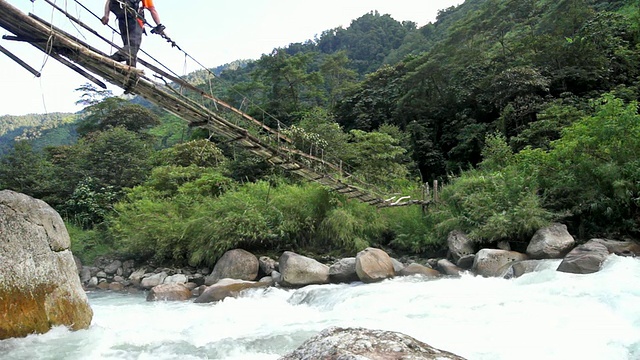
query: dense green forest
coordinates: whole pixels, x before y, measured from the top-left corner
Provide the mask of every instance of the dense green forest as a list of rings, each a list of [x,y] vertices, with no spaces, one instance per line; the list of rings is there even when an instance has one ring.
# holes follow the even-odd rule
[[[14,146],[15,142],[25,140],[31,141],[36,149],[42,149],[48,146],[68,145],[74,143],[77,139],[75,135],[75,126],[73,125],[77,119],[76,115],[68,113],[52,113],[48,114],[32,114],[20,116],[16,116],[6,115],[0,116],[0,157],[11,150]]]
[[[315,39],[278,48],[256,60],[236,62],[233,67],[190,74],[186,79],[288,135],[306,152],[309,145],[340,161],[355,177],[388,194],[422,196],[424,184],[437,180],[443,185],[437,201],[425,208],[419,206],[377,209],[292,177],[205,131],[187,127],[183,121],[142,101],[130,102],[84,87],[82,99],[92,99],[73,129],[79,140],[74,143],[40,148],[30,141],[20,141],[1,159],[0,186],[41,198],[56,208],[67,221],[75,253],[88,260],[99,254],[110,253],[168,264],[213,264],[224,251],[237,247],[263,253],[293,250],[310,254],[352,254],[367,246],[381,246],[397,252],[433,256],[445,253],[447,233],[459,229],[484,246],[507,239],[515,248],[524,247],[536,230],[554,221],[564,222],[580,241],[597,236],[638,238],[640,227],[640,120],[640,0],[468,0],[459,6],[440,11],[435,22],[422,27],[373,12],[354,20],[349,27],[327,30]]]

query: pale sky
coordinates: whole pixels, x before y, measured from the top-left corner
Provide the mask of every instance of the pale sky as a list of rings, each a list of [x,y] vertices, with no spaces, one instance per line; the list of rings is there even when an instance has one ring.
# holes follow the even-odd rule
[[[278,47],[313,39],[324,31],[341,26],[346,28],[355,19],[371,11],[377,10],[381,14],[387,14],[399,21],[412,21],[421,26],[434,21],[438,10],[461,4],[465,0],[322,0],[311,2],[307,0],[153,0],[168,34],[186,53],[202,64],[210,68],[241,59],[256,59]],[[73,112],[82,109],[74,104],[81,94],[73,90],[89,81],[28,44],[0,39],[0,44],[43,74],[38,79],[0,52],[0,115],[20,115],[32,113]],[[42,0],[3,0],[26,13],[33,13],[107,53],[112,53],[110,46],[80,27],[74,27],[69,20]],[[202,68],[157,35],[143,36],[143,49],[178,74],[183,75]],[[76,0],[50,0],[119,45],[122,41],[97,19],[77,5]],[[78,0],[99,16],[103,14],[104,0]],[[115,16],[111,15],[110,24],[116,28]],[[110,87],[116,95],[122,93],[117,87]],[[8,35],[7,31],[0,27],[0,35]],[[151,18],[147,12],[147,19],[152,23]]]

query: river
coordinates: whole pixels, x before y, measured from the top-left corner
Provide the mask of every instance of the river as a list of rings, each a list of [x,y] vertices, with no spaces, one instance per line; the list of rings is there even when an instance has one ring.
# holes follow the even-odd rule
[[[438,348],[453,352],[470,360],[557,359],[640,360],[640,260],[611,256],[597,274],[579,275],[556,272],[558,261],[545,262],[536,272],[511,280],[465,276],[455,279],[424,280],[418,277],[397,278],[374,284],[326,285],[290,290],[276,288],[253,290],[241,298],[225,300],[215,304],[196,304],[189,302],[146,302],[144,295],[129,295],[105,292],[88,293],[95,314],[89,330],[71,332],[59,326],[46,334],[0,341],[0,359],[206,359],[269,360],[293,350],[309,337],[329,326],[362,327],[402,332]]]

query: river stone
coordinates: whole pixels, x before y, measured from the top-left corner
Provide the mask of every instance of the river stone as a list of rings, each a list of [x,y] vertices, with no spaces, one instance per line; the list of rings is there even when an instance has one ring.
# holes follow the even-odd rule
[[[398,274],[401,270],[405,268],[405,265],[400,261],[394,258],[391,258],[391,259],[393,266],[395,275],[396,274]]]
[[[565,257],[557,269],[557,271],[580,274],[587,274],[597,272],[600,270],[602,264],[609,255],[608,247],[596,240],[590,240],[590,241],[571,250]]]
[[[32,333],[45,333],[55,326],[66,326],[74,330],[89,328],[93,314],[86,295],[82,288],[73,256],[69,249],[70,241],[65,225],[57,212],[43,201],[9,190],[0,191],[0,339],[26,336]]]
[[[575,239],[568,232],[566,225],[557,223],[555,223],[547,227],[540,229],[534,234],[526,250],[526,254],[533,259],[554,259],[564,257],[575,245]]]
[[[140,286],[141,282],[141,281],[145,276],[147,270],[146,267],[142,267],[132,272],[130,276],[129,275],[129,280],[131,281],[134,286]]]
[[[186,275],[182,274],[177,274],[170,276],[166,277],[163,281],[163,284],[184,284],[188,282],[188,279]]]
[[[122,262],[118,260],[115,260],[112,262],[104,268],[104,272],[107,274],[111,275],[115,274],[122,265]]]
[[[507,279],[520,277],[526,273],[535,272],[537,268],[544,260],[524,260],[518,261],[511,262],[507,264],[501,269],[502,277]],[[545,261],[550,261],[549,259]]]
[[[455,230],[448,233],[447,241],[449,252],[452,258],[454,263],[457,263],[460,258],[467,255],[471,255],[475,254],[475,245],[474,241],[470,239],[467,235],[459,231]]]
[[[446,275],[453,276],[457,276],[461,275],[464,271],[463,269],[457,266],[450,261],[446,259],[440,259],[437,263],[437,270]]]
[[[441,276],[441,273],[438,271],[429,267],[416,263],[412,263],[407,266],[400,271],[398,275],[402,276],[406,276],[419,275],[429,278],[437,278]]]
[[[371,283],[381,281],[385,279],[395,277],[395,272],[392,261],[388,254],[381,249],[373,248],[367,248],[359,252],[356,256],[356,271],[360,280],[365,283]]]
[[[326,360],[399,360],[403,359],[410,360],[464,360],[464,358],[449,352],[435,348],[407,335],[395,332],[360,328],[348,328],[330,327],[304,342],[298,349],[280,358],[279,360],[315,360],[319,359]]]
[[[279,262],[280,276],[281,274],[280,283],[283,286],[297,287],[315,284],[325,284],[329,283],[329,267],[313,259],[295,253],[290,251],[285,251],[280,257]]]
[[[460,258],[456,263],[456,265],[462,269],[468,270],[471,269],[475,260],[475,254],[468,254],[470,255],[465,255]]]
[[[148,301],[185,301],[191,298],[192,294],[191,290],[182,284],[174,283],[167,284],[163,284],[153,287],[149,292],[146,299]]]
[[[162,272],[143,278],[140,283],[140,287],[144,289],[150,289],[163,283],[166,277],[168,276],[166,272]]]
[[[272,271],[276,270],[278,269],[278,265],[277,261],[267,256],[261,256],[259,259],[259,267],[263,274],[268,276],[271,275]]]
[[[118,282],[111,282],[113,283],[109,283],[108,289],[111,291],[119,292],[124,290],[124,285]]]
[[[640,256],[640,243],[633,241],[622,241],[606,239],[593,239],[591,240],[602,244],[607,247],[608,252],[611,254],[615,254],[619,256],[629,256],[633,257]]]
[[[228,297],[237,297],[242,291],[253,288],[268,287],[270,283],[262,282],[257,282],[226,278],[220,280],[216,283],[206,288],[206,290],[200,292],[200,295],[195,299],[194,303],[207,303],[220,301]]]
[[[84,266],[81,270],[79,275],[81,283],[83,284],[87,284],[90,280],[92,276],[91,275],[91,271],[89,268],[89,267]]]
[[[359,281],[359,278],[356,272],[356,257],[350,257],[341,259],[332,264],[329,268],[329,275],[331,283],[349,283]]]
[[[526,255],[518,252],[495,249],[482,249],[476,254],[472,269],[475,274],[487,277],[502,277],[504,272],[503,267],[509,263],[515,261],[526,260],[528,259]]]
[[[132,274],[134,267],[134,260],[127,260],[122,263],[122,269],[123,271],[122,276],[126,278],[127,278]]]
[[[224,278],[228,278],[251,281],[255,280],[258,276],[259,262],[255,255],[243,249],[234,249],[226,252],[223,255],[216,263],[212,272],[205,280],[205,285],[211,285]]]

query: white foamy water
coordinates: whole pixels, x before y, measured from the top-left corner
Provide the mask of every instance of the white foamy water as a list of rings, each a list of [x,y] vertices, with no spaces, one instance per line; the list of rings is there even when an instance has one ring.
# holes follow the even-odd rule
[[[270,289],[253,291],[238,299],[230,299],[214,304],[146,302],[143,295],[125,295],[110,293],[93,293],[88,295],[95,315],[89,330],[73,332],[59,327],[46,334],[0,341],[0,359],[214,359],[271,360],[293,350],[309,337],[329,326],[362,327],[403,332],[438,348],[453,352],[470,360],[558,359],[603,360],[640,360],[640,260],[612,256],[599,273],[588,275],[565,274],[554,271],[559,261],[548,262],[541,271],[510,280],[466,276],[462,278],[427,281],[417,277],[399,278],[375,284],[329,285],[311,286],[296,290]]]

